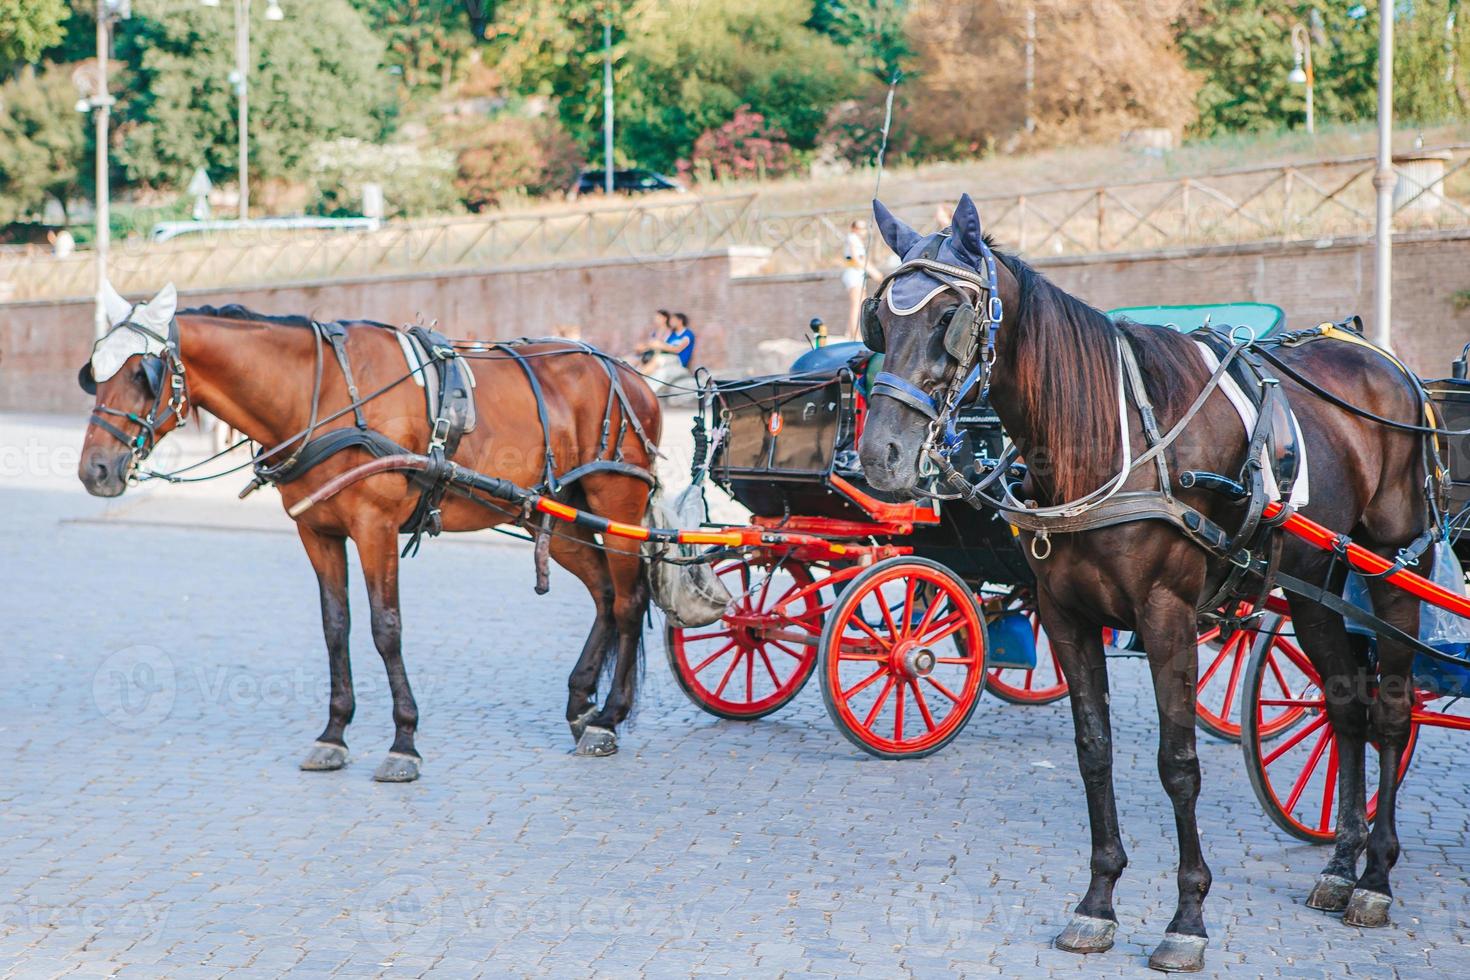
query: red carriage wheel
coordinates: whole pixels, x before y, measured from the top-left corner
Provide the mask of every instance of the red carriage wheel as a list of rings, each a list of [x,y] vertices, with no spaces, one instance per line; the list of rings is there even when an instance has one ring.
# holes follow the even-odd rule
[[[985,632],[980,612],[967,585],[943,566],[930,560],[901,557],[880,562],[855,577],[836,600],[821,634],[821,684],[827,709],[844,736],[868,753],[888,760],[929,755],[949,743],[964,727],[979,700],[985,674]]]
[[[742,561],[730,561],[717,566],[715,571],[735,598],[719,623],[693,629],[668,628],[665,648],[674,677],[691,701],[710,714],[733,720],[754,720],[776,711],[795,697],[810,677],[816,662],[816,638],[820,632],[823,608],[819,592],[809,569],[799,562],[757,569]]]
[[[1067,683],[1056,656],[1040,624],[1038,615],[1034,608],[1027,606],[1022,609],[1031,625],[1036,651],[1036,666],[1032,669],[1013,667],[989,667],[986,673],[985,689],[1002,700],[1014,704],[1039,705],[1052,703],[1066,696],[1068,692]]]
[[[1321,678],[1306,656],[1291,642],[1280,642],[1272,634],[1278,633],[1285,617],[1267,616],[1245,670],[1242,715],[1242,743],[1247,773],[1256,796],[1272,822],[1292,836],[1311,843],[1332,842],[1335,831],[1338,762],[1338,742],[1326,716]],[[1414,723],[1399,763],[1398,779],[1402,781],[1411,761],[1419,727]],[[1377,749],[1370,745],[1366,765],[1366,785],[1371,791],[1378,783]],[[1367,800],[1367,816],[1371,822],[1376,812],[1376,790]]]
[[[1270,643],[1283,656],[1306,659],[1296,646],[1290,631],[1290,620],[1280,613],[1267,614],[1259,629],[1254,625],[1237,631],[1223,645],[1219,639],[1220,631],[1217,626],[1199,636],[1198,677],[1196,692],[1196,719],[1198,726],[1218,737],[1231,741],[1239,741],[1242,735],[1241,706],[1245,699],[1245,671],[1252,651],[1258,642]],[[1267,713],[1260,726],[1261,737],[1270,739],[1301,719],[1302,709],[1288,708]]]

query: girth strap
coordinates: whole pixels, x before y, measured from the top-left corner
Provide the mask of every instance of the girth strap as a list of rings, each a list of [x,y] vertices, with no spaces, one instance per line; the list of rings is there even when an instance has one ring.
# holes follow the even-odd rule
[[[492,347],[503,351],[513,359],[520,366],[528,381],[535,400],[538,417],[543,432],[544,448],[544,472],[543,481],[546,489],[555,492],[561,487],[556,475],[556,463],[551,441],[551,428],[542,387],[536,374],[528,359],[519,353],[512,344],[498,343]]]

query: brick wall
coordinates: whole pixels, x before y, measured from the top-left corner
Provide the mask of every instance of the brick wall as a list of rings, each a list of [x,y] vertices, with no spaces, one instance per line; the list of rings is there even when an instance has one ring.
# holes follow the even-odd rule
[[[185,293],[183,304],[239,302],[264,312],[309,314],[324,318],[364,317],[395,323],[437,318],[444,332],[463,337],[497,338],[554,333],[565,324],[579,325],[586,340],[613,351],[625,352],[646,333],[652,310],[661,307],[688,312],[699,334],[698,360],[724,373],[735,374],[756,361],[757,344],[770,338],[803,338],[809,318],[820,315],[836,334],[845,327],[846,301],[836,272],[771,277],[752,275],[763,258],[759,251],[737,249],[697,255],[619,260],[465,273],[433,274]],[[1235,246],[1089,258],[1047,258],[1037,262],[1058,284],[1100,307],[1255,300],[1281,305],[1296,327],[1359,313],[1369,320],[1373,305],[1371,239],[1351,239],[1324,244]],[[1450,297],[1470,287],[1470,231],[1401,235],[1395,246],[1395,347],[1411,366],[1429,376],[1445,375],[1450,361],[1470,338],[1470,313],[1455,313]],[[87,405],[74,380],[91,342],[91,302],[77,300],[0,305],[0,411],[83,411]]]

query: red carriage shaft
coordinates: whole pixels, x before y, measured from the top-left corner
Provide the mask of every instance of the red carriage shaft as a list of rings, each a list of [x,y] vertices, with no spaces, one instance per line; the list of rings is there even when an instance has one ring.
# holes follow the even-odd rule
[[[601,533],[634,540],[681,544],[744,547],[774,544],[818,549],[827,555],[844,555],[850,550],[846,545],[812,534],[778,532],[756,527],[715,530],[687,530],[671,528],[652,528],[615,521],[588,513],[502,479],[487,476],[451,463],[444,464],[449,482],[477,490],[510,503],[529,506],[532,510]],[[338,475],[289,508],[288,515],[295,518],[362,479],[390,471],[424,471],[434,464],[428,457],[412,454],[400,454],[375,459]]]
[[[1283,523],[1283,528],[1297,537],[1323,550],[1343,549],[1352,568],[1370,575],[1379,575],[1393,567],[1392,562],[1352,542],[1344,535],[1339,534],[1294,512]],[[1406,570],[1400,570],[1388,576],[1386,580],[1421,599],[1463,617],[1470,617],[1470,599],[1444,588],[1421,576]],[[1267,503],[1262,515],[1269,520],[1279,516],[1283,508],[1279,502]]]

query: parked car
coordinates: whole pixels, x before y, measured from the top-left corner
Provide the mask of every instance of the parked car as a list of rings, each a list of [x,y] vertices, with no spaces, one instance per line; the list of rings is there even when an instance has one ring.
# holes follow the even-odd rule
[[[677,180],[648,170],[638,169],[614,170],[613,179],[614,193],[635,194],[663,191],[686,192],[686,188]],[[605,189],[605,170],[585,170],[580,175],[572,190],[572,197],[601,192]]]

